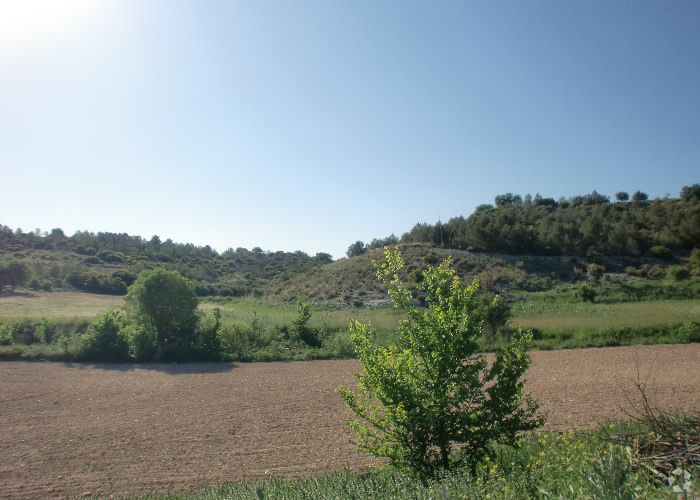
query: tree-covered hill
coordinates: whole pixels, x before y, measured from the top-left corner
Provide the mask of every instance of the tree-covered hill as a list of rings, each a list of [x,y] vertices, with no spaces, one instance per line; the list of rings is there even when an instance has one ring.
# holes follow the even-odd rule
[[[216,295],[239,296],[253,294],[262,295],[266,283],[274,277],[302,273],[331,262],[331,256],[323,252],[312,257],[303,252],[266,252],[257,247],[250,250],[243,248],[229,249],[220,254],[210,247],[177,243],[154,236],[149,240],[124,233],[92,232],[78,232],[69,237],[60,229],[42,233],[38,230],[26,233],[21,230],[0,225],[0,261],[14,260],[26,263],[32,271],[34,286],[45,289],[70,288],[99,293],[123,294],[142,270],[158,266],[177,271],[194,282],[198,295]]]
[[[627,192],[616,193],[617,202],[612,203],[609,197],[596,192],[586,195],[558,199],[515,195],[509,193],[495,197],[495,205],[481,205],[468,217],[455,217],[445,223],[417,224],[400,238],[400,242],[427,243],[435,247],[522,255],[603,256],[650,256],[654,247],[665,247],[673,253],[687,254],[694,248],[700,246],[700,185],[683,186],[679,199],[656,199],[650,202],[645,193],[637,192],[632,195],[631,202]],[[376,239],[366,246],[360,241],[349,246],[348,256],[358,255],[368,248],[375,248],[399,240],[393,235],[383,239]]]
[[[635,300],[653,298],[697,298],[700,268],[700,251],[696,251],[693,258],[629,256],[558,256],[476,252],[457,249],[432,247],[430,243],[398,243],[405,265],[401,277],[404,282],[414,284],[423,278],[421,270],[450,258],[460,279],[468,283],[477,278],[480,285],[480,293],[506,295],[512,298],[530,293],[557,290],[562,293],[576,294],[576,286],[581,282],[594,284],[603,296],[607,296],[612,300]],[[333,304],[348,307],[371,307],[387,305],[391,302],[378,279],[372,261],[383,261],[383,248],[372,248],[350,258],[340,260],[285,279],[276,278],[270,281],[265,293],[271,298],[284,301],[307,301],[319,304]],[[669,276],[669,271],[678,268],[684,270],[691,269],[687,277],[679,280]]]
[[[30,233],[0,225],[0,262],[1,287],[24,286],[18,277],[30,275],[27,285],[33,289],[75,289],[98,293],[124,294],[142,270],[160,267],[177,271],[194,282],[197,294],[203,296],[265,296],[284,301],[305,300],[353,305],[373,305],[387,299],[375,276],[371,260],[382,258],[380,248],[400,243],[406,262],[406,279],[414,282],[420,279],[419,270],[452,256],[457,272],[465,279],[478,278],[484,291],[520,290],[525,291],[549,290],[561,283],[575,283],[587,275],[591,264],[601,266],[597,274],[611,273],[636,279],[659,279],[666,276],[668,267],[686,267],[689,273],[689,257],[692,250],[700,247],[700,184],[683,187],[679,198],[648,200],[644,193],[617,193],[615,204],[608,197],[594,192],[567,200],[506,194],[497,196],[494,205],[481,205],[471,216],[451,218],[447,223],[419,224],[400,238],[393,236],[373,240],[368,246],[359,240],[348,247],[348,258],[333,262],[329,253],[320,253],[312,257],[303,252],[266,252],[259,248],[236,248],[219,253],[210,247],[177,243],[154,236],[150,240],[122,233],[80,231],[69,237],[60,229],[42,233],[38,229]]]

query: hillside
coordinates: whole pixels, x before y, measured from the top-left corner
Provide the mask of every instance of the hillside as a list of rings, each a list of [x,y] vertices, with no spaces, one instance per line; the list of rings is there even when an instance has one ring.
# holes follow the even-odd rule
[[[647,200],[645,193],[635,192],[630,202],[628,193],[617,193],[617,203],[598,193],[572,197],[567,200],[506,194],[495,197],[495,205],[481,205],[470,217],[455,217],[446,223],[418,224],[398,238],[394,235],[365,244],[359,240],[348,247],[348,258],[333,262],[328,253],[319,253],[312,257],[303,252],[265,252],[260,247],[229,249],[220,254],[210,247],[176,243],[153,236],[150,240],[122,233],[80,231],[69,237],[61,230],[27,232],[0,225],[0,262],[12,261],[26,264],[31,274],[30,289],[71,290],[122,295],[142,270],[160,266],[177,271],[194,282],[198,296],[253,296],[285,301],[304,300],[346,306],[372,306],[384,303],[387,298],[375,276],[372,260],[382,259],[382,246],[400,244],[406,261],[404,280],[415,283],[420,277],[419,270],[452,257],[457,273],[465,280],[479,279],[482,291],[510,294],[551,290],[567,292],[583,279],[599,287],[602,296],[618,295],[633,300],[655,296],[671,298],[693,298],[698,266],[689,262],[692,250],[700,247],[700,184],[682,188],[679,198]],[[666,279],[670,268],[686,267],[670,281]]]
[[[497,293],[514,299],[530,292],[553,291],[563,293],[576,294],[576,284],[582,281],[598,286],[602,298],[615,301],[651,298],[700,298],[700,278],[696,275],[680,281],[668,277],[669,268],[689,265],[689,258],[662,259],[650,257],[598,256],[589,259],[565,256],[516,255],[473,252],[455,249],[436,248],[424,243],[401,243],[400,247],[405,264],[402,280],[412,284],[420,279],[420,270],[451,257],[458,277],[468,283],[477,278],[482,293]],[[373,307],[391,304],[383,286],[376,277],[373,260],[383,261],[383,249],[370,249],[360,255],[328,264],[294,276],[288,279],[276,278],[270,281],[266,293],[269,298],[286,301],[307,301],[318,304],[331,304],[343,307]]]
[[[495,253],[589,257],[594,256],[651,256],[655,247],[663,247],[682,256],[700,245],[700,185],[683,186],[678,199],[669,198],[648,200],[646,194],[638,192],[633,194],[631,203],[627,192],[616,193],[617,203],[611,203],[610,198],[595,191],[586,195],[558,199],[515,195],[509,192],[495,197],[495,205],[481,205],[468,217],[454,217],[445,223],[417,224],[400,238],[401,243],[426,243],[437,247]],[[386,238],[375,239],[368,246],[359,240],[348,248],[349,255],[356,255],[368,248],[373,248],[400,241],[392,235]]]
[[[0,261],[17,260],[27,263],[38,286],[47,290],[64,289],[121,295],[125,293],[127,288],[142,270],[160,266],[175,270],[195,283],[198,295],[244,296],[252,294],[260,296],[269,280],[275,277],[286,277],[305,272],[331,262],[331,256],[322,252],[313,257],[301,252],[265,252],[257,247],[250,250],[243,248],[229,249],[220,254],[208,246],[200,247],[190,244],[175,243],[170,240],[162,241],[156,236],[148,240],[127,234],[78,232],[68,238],[61,229],[53,229],[50,233],[24,232],[4,226],[0,226]]]

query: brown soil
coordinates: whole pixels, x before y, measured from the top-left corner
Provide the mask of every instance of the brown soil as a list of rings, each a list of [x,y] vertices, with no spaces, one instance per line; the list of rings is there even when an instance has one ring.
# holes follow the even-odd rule
[[[354,385],[352,374],[359,366],[355,360],[281,363],[163,365],[70,365],[55,363],[0,362],[0,497],[35,498],[89,495],[126,495],[147,492],[184,492],[227,481],[307,474],[346,467],[357,469],[374,461],[354,450],[349,429],[343,423],[352,415],[333,390],[341,384]],[[624,392],[636,397],[632,389],[638,363],[643,377],[650,373],[649,388],[661,407],[682,407],[700,411],[700,344],[689,345],[630,347],[542,352],[534,352],[527,384],[555,429],[588,426],[606,419],[624,416],[619,406],[629,408]]]

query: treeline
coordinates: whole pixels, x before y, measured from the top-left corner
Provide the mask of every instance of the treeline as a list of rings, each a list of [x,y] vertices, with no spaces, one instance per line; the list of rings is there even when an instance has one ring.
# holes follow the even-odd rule
[[[332,261],[331,254],[321,253],[311,256],[303,252],[269,252],[257,247],[250,250],[240,247],[219,253],[209,246],[176,243],[169,239],[163,241],[157,236],[148,239],[121,233],[79,231],[69,237],[59,228],[44,233],[39,230],[28,232],[2,225],[0,229],[0,255],[29,263],[33,274],[42,288],[60,288],[65,286],[96,293],[123,294],[139,273],[145,269],[162,267],[175,271],[193,281],[198,295],[242,296],[261,293],[265,284],[274,277],[288,278]]]
[[[700,185],[684,186],[678,199],[656,199],[650,202],[647,195],[639,191],[633,194],[631,202],[628,192],[616,193],[617,202],[612,203],[609,197],[593,191],[591,194],[558,199],[515,195],[511,193],[496,196],[494,205],[481,205],[467,219],[461,216],[450,219],[447,223],[417,224],[399,239],[393,235],[383,239],[375,239],[368,246],[359,241],[348,247],[348,256],[358,255],[367,249],[399,241],[428,243],[437,247],[486,252],[515,254],[584,256],[597,255],[634,256],[649,255],[652,248],[663,247],[672,252],[687,252],[700,245]]]

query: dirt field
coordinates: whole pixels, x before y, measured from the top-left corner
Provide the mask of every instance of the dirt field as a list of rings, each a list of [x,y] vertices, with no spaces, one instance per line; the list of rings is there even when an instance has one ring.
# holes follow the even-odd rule
[[[125,495],[154,491],[183,492],[226,481],[312,473],[347,466],[356,470],[373,461],[357,453],[349,442],[351,434],[343,422],[351,416],[334,390],[337,386],[354,384],[352,373],[358,369],[357,361],[321,361],[313,362],[239,364],[151,365],[69,365],[58,363],[0,362],[0,497],[35,498],[92,495]],[[626,405],[623,390],[631,391],[637,360],[645,377],[651,370],[650,386],[660,405],[672,405],[700,410],[700,345],[630,347],[543,352],[534,352],[527,387],[535,395],[554,428],[585,426],[620,415],[619,405]]]

